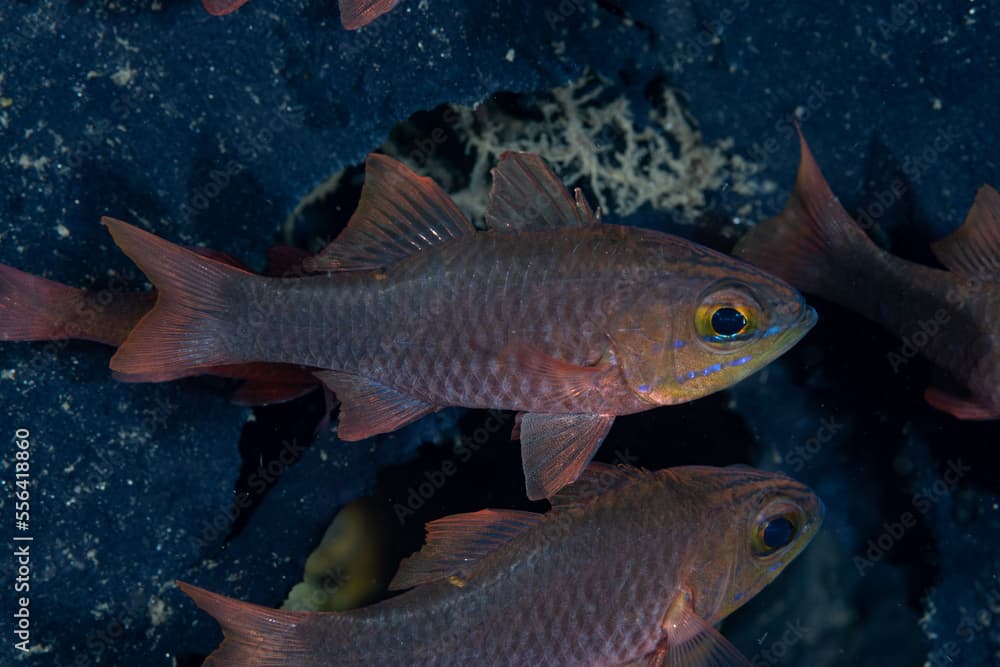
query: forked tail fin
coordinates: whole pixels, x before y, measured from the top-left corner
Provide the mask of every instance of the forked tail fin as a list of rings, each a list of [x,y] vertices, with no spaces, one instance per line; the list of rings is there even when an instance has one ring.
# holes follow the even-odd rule
[[[849,263],[879,250],[833,195],[797,125],[799,133],[801,156],[795,185],[784,210],[776,216],[761,223],[744,235],[736,245],[733,254],[785,280],[798,289],[838,301]]]
[[[204,367],[241,363],[230,340],[234,327],[225,317],[233,308],[233,298],[240,292],[233,288],[243,281],[261,279],[249,272],[174,244],[119,220],[105,217],[103,221],[122,250],[136,263],[159,291],[155,307],[140,320],[111,360],[111,368],[118,379],[126,381],[158,382],[199,374]]]
[[[203,667],[281,667],[293,665],[313,664],[310,660],[310,648],[302,631],[303,624],[311,614],[307,612],[292,612],[262,607],[223,596],[177,580],[178,587],[194,601],[197,606],[215,618],[222,627],[225,639],[218,648],[204,662]],[[337,656],[327,656],[335,661]]]

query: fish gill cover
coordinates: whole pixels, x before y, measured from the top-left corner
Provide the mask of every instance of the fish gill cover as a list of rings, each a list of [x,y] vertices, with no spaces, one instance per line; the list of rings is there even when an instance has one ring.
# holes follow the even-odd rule
[[[335,234],[355,207],[362,157],[381,146],[441,181],[471,215],[484,208],[485,171],[503,147],[538,151],[620,223],[663,228],[727,251],[747,224],[782,209],[798,159],[790,118],[799,118],[833,188],[849,211],[897,254],[932,265],[927,244],[959,226],[980,184],[999,180],[995,90],[1000,56],[997,9],[986,3],[879,2],[831,5],[734,2],[405,2],[359,31],[345,32],[333,0],[254,1],[222,19],[206,15],[198,2],[150,2],[6,3],[0,10],[0,262],[112,297],[144,286],[144,278],[113,245],[98,218],[117,214],[181,242],[219,249],[261,271],[268,246],[289,240],[301,246]],[[218,643],[217,629],[174,589],[175,577],[275,608],[283,601],[339,508],[364,493],[383,499],[400,556],[417,548],[425,520],[488,506],[526,508],[510,414],[448,411],[368,442],[344,444],[327,428],[312,436],[327,407],[319,392],[284,406],[248,410],[226,402],[231,384],[203,378],[156,385],[114,383],[107,369],[108,349],[88,342],[2,344],[0,399],[6,413],[1,504],[5,536],[32,537],[24,575],[15,555],[3,566],[4,665],[195,664]],[[819,301],[822,324],[784,359],[729,391],[690,404],[619,419],[597,458],[647,466],[748,463],[788,473],[813,487],[827,504],[826,528],[795,566],[726,625],[726,634],[757,665],[992,665],[1000,648],[995,619],[1000,581],[995,422],[959,422],[924,405],[921,396],[933,372],[911,347],[841,308]],[[22,529],[15,521],[17,441],[30,453],[30,522]],[[28,652],[18,649],[21,608],[30,609]]]

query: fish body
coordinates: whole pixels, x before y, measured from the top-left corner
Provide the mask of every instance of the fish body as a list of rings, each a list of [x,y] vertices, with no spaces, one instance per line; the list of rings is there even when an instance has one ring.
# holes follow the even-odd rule
[[[659,232],[602,224],[579,194],[574,199],[537,155],[509,154],[497,166],[486,231],[477,233],[438,186],[387,157],[370,157],[360,206],[341,236],[304,266],[313,275],[280,279],[261,277],[200,256],[119,221],[105,220],[116,241],[161,291],[162,297],[112,358],[112,369],[125,380],[160,381],[180,377],[199,367],[264,362],[324,368],[317,375],[341,401],[338,434],[346,441],[388,432],[447,405],[521,411],[519,430],[530,498],[547,497],[579,475],[618,415],[691,400],[733,384],[782,354],[813,326],[815,315],[793,288],[754,267],[688,241]]]
[[[833,196],[805,141],[801,139],[801,160],[795,189],[784,211],[745,234],[733,253],[775,273],[800,289],[818,295],[875,321],[903,340],[902,348],[888,357],[894,368],[919,352],[948,374],[963,390],[931,386],[925,395],[930,404],[963,419],[991,419],[1000,417],[1000,337],[994,324],[1000,319],[1000,195],[988,185],[981,188],[963,226],[953,234],[931,246],[946,269],[933,268],[899,258],[876,246]]]
[[[553,499],[553,509],[545,515],[507,510],[490,510],[449,517],[429,524],[427,546],[403,563],[391,587],[414,589],[370,607],[347,612],[301,613],[267,610],[184,585],[184,590],[222,623],[227,638],[205,665],[402,665],[438,667],[480,664],[557,666],[686,665],[750,665],[713,627],[774,579],[814,536],[823,518],[822,504],[808,488],[783,476],[744,468],[684,467],[655,472],[593,464],[578,481]]]

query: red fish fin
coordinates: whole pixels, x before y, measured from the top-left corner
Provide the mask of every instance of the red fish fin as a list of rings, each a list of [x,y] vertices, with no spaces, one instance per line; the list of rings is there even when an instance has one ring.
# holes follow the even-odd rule
[[[302,629],[308,617],[307,613],[286,611],[267,608],[236,600],[177,580],[176,585],[194,601],[197,606],[212,616],[222,627],[225,639],[221,644],[204,662],[205,666],[239,665],[243,667],[274,667],[303,664],[311,655],[312,648],[306,643]]]
[[[501,156],[499,164],[491,170],[493,181],[489,202],[485,216],[487,227],[492,230],[505,232],[591,226],[599,223],[600,215],[595,215],[578,188],[575,192],[575,199],[541,157],[536,154],[507,151]]]
[[[971,399],[961,397],[941,389],[930,387],[925,392],[925,400],[934,408],[950,414],[959,419],[966,420],[987,420],[1000,418],[996,408],[982,405],[975,402]]]
[[[978,191],[974,202],[962,226],[950,235],[932,244],[932,250],[939,261],[953,271],[971,277],[994,282],[1000,282],[1000,195],[991,185],[984,185]]]
[[[236,362],[224,348],[226,337],[222,317],[231,304],[227,294],[234,282],[256,277],[252,274],[178,246],[124,222],[105,217],[103,221],[122,250],[136,263],[159,291],[155,307],[140,320],[111,360],[111,368],[122,381],[164,381],[202,373],[201,367],[225,365]]]
[[[347,441],[354,441],[393,431],[426,415],[436,411],[441,408],[406,395],[379,383],[355,374],[337,371],[319,371],[314,374],[334,393],[341,404],[337,437]]]
[[[368,24],[380,16],[390,11],[397,5],[399,0],[339,0],[340,14],[343,27],[348,30],[356,30]]]
[[[710,624],[686,607],[672,626],[667,628],[668,649],[664,658],[659,664],[665,667],[751,667],[751,662]]]
[[[217,261],[242,270],[249,271],[247,266],[227,253],[209,248],[198,246],[186,246],[189,250],[203,257]]]
[[[638,468],[625,465],[613,465],[594,462],[590,462],[586,467],[577,480],[566,486],[549,499],[553,509],[565,509],[585,504],[613,489],[641,478],[648,473]]]
[[[829,298],[843,278],[843,262],[855,253],[876,251],[876,247],[833,195],[804,138],[799,130],[801,156],[795,186],[783,212],[753,228],[742,237],[732,253],[780,277],[799,289]]]
[[[610,429],[615,415],[563,414],[547,414],[527,413],[522,416],[520,434],[522,458],[528,499],[538,500],[554,496],[561,488],[577,479],[597,450]]]
[[[426,544],[419,552],[403,560],[397,573],[389,585],[389,590],[399,590],[454,576],[459,576],[475,562],[539,524],[544,518],[542,514],[513,510],[499,510],[485,509],[477,512],[453,515],[428,523],[426,527]]]
[[[80,311],[85,304],[85,291],[18,270],[0,263],[0,340],[13,341],[36,341],[86,337],[80,335]]]
[[[554,358],[530,344],[516,342],[510,344],[500,355],[500,361],[511,373],[528,380],[541,392],[554,401],[565,401],[575,399],[595,390],[600,382],[613,367],[607,364],[584,366]]]
[[[308,251],[290,246],[272,246],[267,253],[267,264],[265,275],[276,277],[289,277],[300,276],[305,273],[303,264],[311,255]]]
[[[236,390],[230,400],[234,404],[244,406],[259,406],[274,405],[288,402],[306,395],[317,389],[318,385],[316,382],[305,382],[301,384],[274,383],[260,380],[247,380]]]
[[[217,16],[225,15],[236,10],[248,2],[248,0],[202,0],[203,7],[209,14]]]
[[[432,179],[419,176],[403,164],[384,155],[370,154],[366,162],[365,181],[357,209],[341,234],[314,257],[306,259],[303,265],[308,272],[372,269],[388,266],[407,256],[474,232],[474,228],[446,194]]]

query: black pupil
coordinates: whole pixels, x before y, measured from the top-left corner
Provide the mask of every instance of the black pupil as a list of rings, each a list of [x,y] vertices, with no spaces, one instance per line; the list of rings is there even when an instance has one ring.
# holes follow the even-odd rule
[[[763,540],[765,545],[771,549],[777,549],[786,546],[791,540],[794,532],[794,528],[791,522],[787,519],[783,517],[778,517],[770,521],[765,527],[763,534]]]
[[[733,336],[743,330],[747,323],[746,317],[739,311],[730,307],[724,307],[719,309],[713,314],[711,323],[714,331],[721,336]]]

